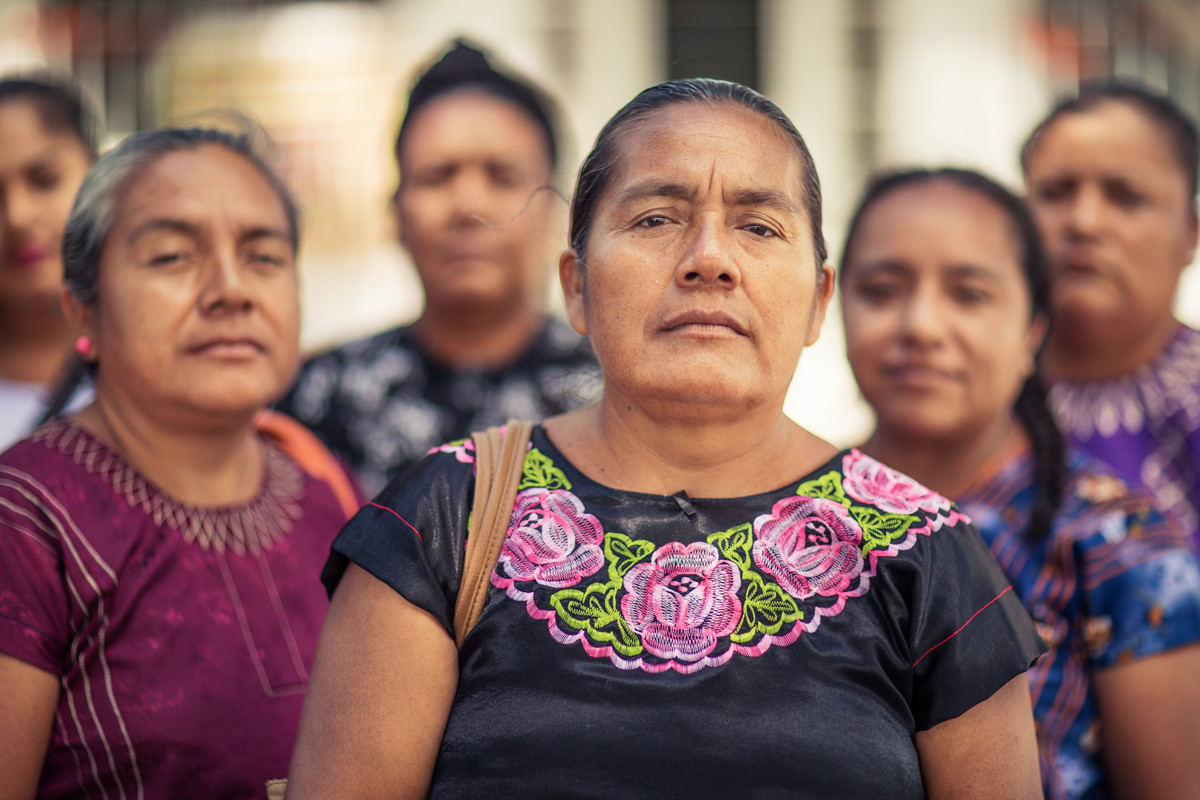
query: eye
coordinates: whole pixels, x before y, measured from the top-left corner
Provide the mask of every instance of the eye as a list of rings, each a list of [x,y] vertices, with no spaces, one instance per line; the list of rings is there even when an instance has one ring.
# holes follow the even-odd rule
[[[1109,187],[1107,193],[1111,201],[1116,205],[1128,208],[1132,208],[1140,206],[1144,204],[1146,199],[1142,193],[1123,183],[1118,183]]]
[[[953,289],[953,296],[956,301],[964,305],[979,305],[988,303],[991,299],[991,293],[979,287],[961,286]]]
[[[898,298],[901,294],[902,288],[898,282],[875,280],[855,284],[855,294],[870,303],[879,304]]]
[[[440,167],[432,167],[415,170],[411,172],[406,183],[411,186],[422,187],[435,187],[447,183],[454,174],[454,168],[448,165]]]
[[[653,214],[642,218],[636,224],[637,227],[648,228],[656,228],[668,224],[670,220],[665,216],[657,214]]]
[[[151,266],[158,267],[169,266],[183,262],[185,258],[185,254],[181,252],[165,252],[153,256],[149,258],[147,263]]]
[[[290,263],[290,259],[281,254],[272,252],[262,251],[258,251],[248,254],[249,263],[274,267],[282,267]]]
[[[1073,192],[1073,184],[1068,181],[1051,181],[1037,184],[1033,194],[1035,199],[1044,202],[1052,202],[1065,199]]]
[[[778,233],[770,227],[761,223],[752,223],[745,227],[746,230],[756,235],[764,238],[777,237]]]
[[[61,176],[57,171],[42,170],[38,170],[33,172],[29,175],[29,179],[32,186],[36,189],[42,191],[50,191],[58,187],[61,181]]]
[[[492,165],[488,171],[492,183],[501,188],[514,188],[523,184],[523,177],[520,170],[510,166],[504,165]]]

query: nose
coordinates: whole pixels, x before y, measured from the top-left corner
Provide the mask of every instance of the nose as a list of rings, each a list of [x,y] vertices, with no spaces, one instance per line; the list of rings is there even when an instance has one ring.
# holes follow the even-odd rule
[[[453,206],[456,218],[461,221],[491,224],[497,223],[496,202],[486,177],[481,170],[471,169],[459,170],[455,176],[452,189],[453,193]]]
[[[1071,201],[1067,216],[1067,226],[1070,234],[1079,237],[1088,237],[1096,234],[1100,229],[1103,221],[1104,211],[1104,201],[1097,187],[1085,186],[1075,193]]]
[[[947,334],[948,319],[944,299],[939,291],[933,286],[918,286],[909,297],[909,301],[904,307],[901,323],[903,339],[909,345],[921,347],[937,346],[944,340]]]
[[[202,309],[207,312],[216,312],[243,313],[253,306],[252,288],[246,270],[234,248],[228,248],[211,255],[206,266],[200,298]]]
[[[680,286],[715,285],[728,289],[734,288],[740,284],[740,270],[736,262],[735,244],[721,214],[719,218],[700,217],[694,224],[688,238],[684,252],[676,268],[675,280]]]
[[[0,195],[0,221],[4,231],[13,232],[27,231],[32,228],[37,215],[35,203],[31,193],[19,186],[8,186]]]

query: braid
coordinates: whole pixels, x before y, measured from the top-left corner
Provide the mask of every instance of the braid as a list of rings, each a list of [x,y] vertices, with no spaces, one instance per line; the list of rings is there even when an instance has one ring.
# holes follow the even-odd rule
[[[1023,385],[1014,407],[1018,419],[1030,437],[1034,460],[1035,497],[1025,535],[1032,542],[1042,541],[1050,532],[1053,520],[1059,508],[1065,488],[1067,474],[1064,437],[1050,411],[1047,386],[1036,371]]]
[[[37,424],[40,425],[61,414],[66,408],[81,385],[86,384],[89,379],[90,367],[89,363],[78,357],[73,357],[52,391],[48,404]]]

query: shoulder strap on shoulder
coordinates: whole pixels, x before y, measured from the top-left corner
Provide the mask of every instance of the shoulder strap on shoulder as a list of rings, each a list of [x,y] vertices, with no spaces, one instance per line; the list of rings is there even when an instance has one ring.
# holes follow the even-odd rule
[[[279,412],[264,409],[255,416],[256,430],[270,438],[308,473],[314,477],[325,482],[331,489],[336,499],[348,518],[356,513],[361,505],[359,494],[342,466],[317,437],[300,422]]]
[[[484,606],[491,573],[495,567],[510,523],[533,425],[531,422],[511,420],[503,428],[495,427],[472,435],[475,445],[475,492],[468,530],[464,563],[454,615],[455,645],[460,645],[468,631],[474,626]]]

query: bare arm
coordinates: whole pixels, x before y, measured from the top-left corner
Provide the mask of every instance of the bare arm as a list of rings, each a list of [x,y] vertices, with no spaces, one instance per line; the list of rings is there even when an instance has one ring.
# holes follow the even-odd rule
[[[448,633],[432,615],[406,601],[396,591],[351,563],[337,589],[322,631],[289,774],[288,798],[416,798],[426,796],[457,683],[457,650]]]
[[[1027,677],[1023,672],[985,700],[958,717],[941,723],[916,735],[916,744],[928,800],[1039,800],[1042,796],[1036,741]]]
[[[0,797],[17,799],[35,797],[51,733],[59,692],[59,684],[57,676],[5,654],[0,654],[0,720],[4,721],[0,726]]]
[[[1200,645],[1195,644],[1126,664],[1095,671],[1092,680],[1100,716],[1104,758],[1114,796],[1142,800],[1200,798]]]

